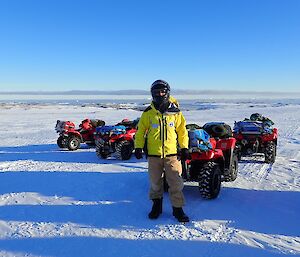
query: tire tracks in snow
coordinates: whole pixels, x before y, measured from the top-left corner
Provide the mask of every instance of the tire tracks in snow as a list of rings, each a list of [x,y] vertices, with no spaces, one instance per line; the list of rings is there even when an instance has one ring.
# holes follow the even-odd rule
[[[293,159],[298,157],[299,153],[300,135],[300,128],[298,123],[294,123],[285,128],[284,132],[280,133],[279,132],[278,141],[278,155],[281,156],[285,157],[287,159]]]
[[[250,159],[248,158],[239,163],[239,177],[244,180],[251,182],[252,185],[259,184],[265,184],[268,179],[272,171],[272,169],[273,165],[271,164],[263,163],[260,159],[262,158],[259,156],[255,156]],[[239,183],[238,181],[237,179],[237,183]]]

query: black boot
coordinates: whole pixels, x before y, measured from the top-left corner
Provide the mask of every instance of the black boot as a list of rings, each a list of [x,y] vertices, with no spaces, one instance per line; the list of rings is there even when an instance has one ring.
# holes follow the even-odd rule
[[[152,210],[151,211],[148,215],[149,219],[157,219],[162,212],[162,198],[157,198],[159,199],[154,199],[152,200],[153,202]]]
[[[189,222],[189,218],[184,212],[182,208],[183,207],[173,207],[173,216],[180,222]]]

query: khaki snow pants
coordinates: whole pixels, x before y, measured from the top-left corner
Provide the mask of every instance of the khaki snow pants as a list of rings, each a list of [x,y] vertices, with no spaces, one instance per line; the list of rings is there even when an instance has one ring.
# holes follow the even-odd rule
[[[169,186],[169,190],[168,190],[171,203],[173,207],[182,207],[185,202],[183,192],[182,193],[183,187],[183,181],[181,177],[182,169],[181,162],[179,161],[177,156],[171,156],[166,158],[154,157],[148,157],[148,170],[150,182],[150,189],[149,196],[151,200],[153,199],[162,198],[164,193],[163,184],[163,172],[165,172],[166,179]]]

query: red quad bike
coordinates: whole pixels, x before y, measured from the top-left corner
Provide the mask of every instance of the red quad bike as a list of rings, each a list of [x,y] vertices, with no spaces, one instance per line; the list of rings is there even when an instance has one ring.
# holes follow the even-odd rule
[[[92,120],[88,119],[84,119],[79,126],[79,129],[76,129],[74,123],[70,121],[65,121],[57,120],[57,122],[55,128],[56,132],[60,134],[57,140],[57,145],[61,148],[67,148],[72,151],[77,150],[80,146],[81,143],[85,143],[90,146],[94,146],[95,145],[94,136],[94,132],[96,131],[96,127],[105,125],[105,122],[101,120],[95,119]]]
[[[130,121],[125,118],[122,122],[112,126],[105,126],[97,128],[95,134],[96,153],[99,158],[103,158],[105,159],[112,155],[114,155],[117,159],[126,160],[130,159],[134,149],[134,137],[137,130],[137,126],[138,120]]]
[[[250,156],[257,153],[263,153],[265,158],[265,163],[274,163],[276,158],[277,146],[278,132],[277,128],[272,127],[273,123],[271,124],[268,122],[247,120],[235,122],[233,132],[235,137],[237,141],[237,145],[239,148],[239,161],[242,156]]]
[[[202,129],[196,124],[191,124],[187,125],[189,137],[189,148],[191,159],[183,162],[183,172],[182,176],[185,181],[191,181],[198,182],[200,194],[203,198],[210,199],[216,198],[219,194],[221,187],[221,182],[223,181],[227,182],[236,180],[238,169],[238,160],[236,152],[236,140],[232,136],[232,132],[230,126],[221,122],[215,122],[213,123],[206,123]]]

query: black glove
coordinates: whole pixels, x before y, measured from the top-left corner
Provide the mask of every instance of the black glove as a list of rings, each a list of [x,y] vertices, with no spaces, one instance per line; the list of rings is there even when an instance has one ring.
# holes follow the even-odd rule
[[[142,148],[135,148],[135,152],[134,153],[136,158],[139,159],[143,158],[143,153]]]
[[[182,148],[181,151],[181,160],[186,161],[184,160],[191,159],[190,154],[187,148]]]

